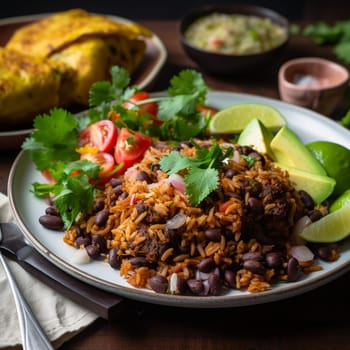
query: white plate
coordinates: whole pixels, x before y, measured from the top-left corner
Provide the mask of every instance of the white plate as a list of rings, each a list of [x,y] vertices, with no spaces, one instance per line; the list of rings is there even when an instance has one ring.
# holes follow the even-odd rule
[[[233,291],[226,295],[220,296],[199,297],[195,296],[178,296],[162,294],[157,294],[152,291],[131,287],[119,276],[119,272],[113,269],[106,263],[95,261],[86,265],[80,265],[69,262],[75,249],[63,243],[62,238],[63,234],[45,229],[39,224],[38,219],[45,212],[46,204],[34,196],[30,191],[32,183],[36,181],[43,182],[44,180],[39,172],[35,168],[28,155],[22,152],[14,163],[10,173],[8,188],[10,203],[15,216],[26,237],[40,253],[63,270],[81,280],[102,289],[136,300],[159,304],[182,307],[207,308],[233,307],[263,303],[291,297],[306,292],[331,281],[347,271],[350,266],[350,249],[348,240],[341,248],[341,254],[338,261],[330,263],[320,262],[323,267],[322,271],[315,272],[294,283],[283,283],[275,285],[269,291],[253,294],[247,292]],[[209,104],[221,108],[241,102],[258,102],[270,104],[278,109],[286,117],[289,127],[295,131],[305,143],[315,140],[328,140],[336,142],[350,148],[350,132],[335,122],[314,112],[276,100],[249,95],[224,92],[209,92],[208,99]]]
[[[148,89],[151,85],[165,63],[167,56],[167,52],[163,43],[155,33],[151,33],[154,35],[150,38],[145,38],[146,46],[145,56],[139,67],[131,76],[131,83],[138,86],[141,89]],[[52,14],[36,14],[38,15],[23,16],[10,18],[0,19],[0,46],[4,46],[7,42],[12,34],[19,28],[29,23],[51,15]],[[31,130],[13,130],[11,131],[0,131],[0,150],[18,149]],[[121,22],[134,23],[128,19],[116,16],[107,15],[110,19]]]

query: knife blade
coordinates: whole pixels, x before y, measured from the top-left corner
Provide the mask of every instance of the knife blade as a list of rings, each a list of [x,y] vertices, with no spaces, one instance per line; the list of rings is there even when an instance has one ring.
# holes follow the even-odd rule
[[[23,268],[38,279],[58,292],[71,300],[95,313],[99,316],[105,319],[112,319],[124,309],[125,305],[125,300],[121,297],[98,288],[94,287],[75,278],[57,267],[46,259],[31,246],[25,242],[24,237],[18,226],[14,223],[0,223],[1,228],[3,235],[3,239],[0,244],[0,248],[8,257],[17,262]]]

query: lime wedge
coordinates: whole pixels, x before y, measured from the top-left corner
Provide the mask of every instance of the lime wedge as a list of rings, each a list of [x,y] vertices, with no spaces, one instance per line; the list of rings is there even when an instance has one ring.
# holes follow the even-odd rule
[[[230,106],[223,109],[216,113],[212,118],[209,125],[209,131],[213,134],[235,134],[239,133],[254,119],[259,119],[268,129],[275,130],[283,126],[287,123],[283,115],[276,109],[272,106],[260,103],[243,103]]]
[[[348,189],[342,194],[334,200],[332,204],[330,205],[329,210],[331,212],[338,210],[344,206],[350,204],[350,189]]]
[[[330,243],[337,242],[344,239],[350,235],[350,205],[345,205],[339,209],[325,216],[319,220],[314,222],[306,227],[300,234],[301,237],[307,241],[317,243]]]

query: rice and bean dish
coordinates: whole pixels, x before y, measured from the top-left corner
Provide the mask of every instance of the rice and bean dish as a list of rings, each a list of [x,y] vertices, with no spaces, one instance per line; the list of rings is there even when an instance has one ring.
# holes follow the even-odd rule
[[[91,258],[105,260],[112,268],[119,269],[121,275],[134,287],[149,288],[161,293],[200,295],[219,295],[233,289],[261,292],[270,289],[273,283],[295,281],[303,274],[321,269],[312,258],[302,263],[291,255],[291,246],[299,243],[293,235],[293,228],[301,217],[307,215],[315,220],[326,214],[326,208],[315,209],[313,202],[305,192],[295,190],[289,180],[286,172],[274,166],[268,157],[258,153],[253,148],[234,145],[233,157],[224,161],[219,172],[219,187],[197,206],[192,206],[181,185],[181,178],[185,173],[179,175],[180,179],[171,179],[161,168],[159,164],[161,157],[173,151],[195,158],[197,148],[189,142],[182,142],[175,148],[160,142],[152,145],[141,161],[128,169],[125,175],[112,179],[97,196],[94,211],[81,217],[78,223],[64,233],[64,241],[73,246],[86,249]],[[337,259],[338,253],[335,246],[314,246],[316,254],[329,261]],[[254,165],[249,164],[247,157],[255,159]],[[210,142],[206,141],[200,147],[210,147]],[[228,147],[224,142],[220,147]]]
[[[299,235],[305,226],[328,214],[327,203],[315,204],[309,193],[293,186],[287,171],[277,167],[269,155],[258,152],[254,145],[242,146],[227,138],[213,137],[208,132],[208,124],[217,110],[205,103],[207,88],[200,74],[192,70],[185,70],[171,80],[167,96],[152,98],[144,91],[129,87],[126,71],[114,67],[112,83],[93,85],[90,95],[95,104],[85,116],[79,118],[62,109],[54,109],[49,115],[37,116],[34,122],[35,129],[22,146],[25,151],[29,151],[37,169],[49,179],[49,183],[33,183],[32,191],[36,196],[50,201],[50,205],[39,219],[40,224],[51,230],[63,231],[63,242],[76,248],[77,264],[96,260],[106,264],[135,288],[145,288],[156,292],[191,296],[220,295],[229,293],[232,289],[254,293],[267,291],[276,283],[294,282],[311,272],[323,269],[318,260],[335,261],[339,255],[337,244],[313,244],[304,242]]]

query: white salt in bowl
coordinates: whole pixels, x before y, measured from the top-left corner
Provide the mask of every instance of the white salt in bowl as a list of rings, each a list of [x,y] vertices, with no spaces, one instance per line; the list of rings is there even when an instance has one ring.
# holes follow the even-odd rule
[[[278,86],[281,99],[287,102],[311,109],[325,115],[330,116],[340,103],[344,95],[346,88],[349,83],[349,71],[341,65],[332,61],[317,57],[307,57],[289,60],[280,67],[278,77]]]

